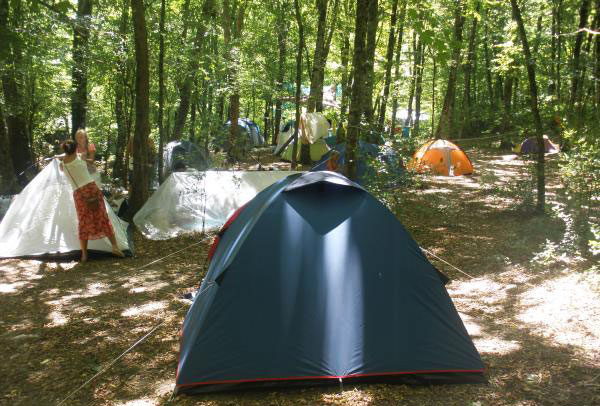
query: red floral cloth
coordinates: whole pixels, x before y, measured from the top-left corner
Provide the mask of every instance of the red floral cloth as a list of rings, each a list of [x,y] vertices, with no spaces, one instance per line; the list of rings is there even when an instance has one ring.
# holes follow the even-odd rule
[[[102,194],[95,182],[91,182],[76,190],[73,193],[78,220],[78,235],[80,240],[94,240],[114,235],[114,231],[107,214]],[[94,210],[90,209],[86,203],[86,199],[95,195],[99,198],[99,203],[98,208]]]

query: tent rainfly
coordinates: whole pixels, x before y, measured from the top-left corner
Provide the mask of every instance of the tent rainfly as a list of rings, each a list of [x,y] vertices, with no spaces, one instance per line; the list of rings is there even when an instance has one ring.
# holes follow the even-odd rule
[[[221,227],[231,213],[251,199],[259,192],[276,181],[296,172],[286,171],[195,171],[191,172],[173,172],[152,195],[144,205],[136,214],[133,220],[138,229],[149,239],[160,240],[172,238],[185,233],[198,232]]]
[[[319,161],[330,149],[324,139],[328,136],[329,123],[326,118],[320,113],[303,113],[301,117],[298,138],[300,142],[297,147],[297,158],[299,161],[301,150],[300,143],[310,144],[310,157],[313,162]],[[275,154],[281,154],[281,160],[292,161],[293,142],[289,142],[284,149],[285,142],[294,135],[294,127],[290,126],[287,132],[281,133],[278,141],[278,145],[275,150]]]
[[[64,254],[80,250],[77,227],[77,216],[71,187],[68,181],[59,169],[59,161],[55,159],[41,171],[13,201],[0,224],[0,258]],[[106,210],[113,227],[119,248],[125,252],[130,251],[130,247],[126,231],[128,224],[117,217],[108,203],[105,201]],[[111,244],[107,238],[89,241],[88,249],[92,252],[112,252]]]
[[[447,140],[439,139],[428,141],[415,152],[407,167],[418,172],[425,172],[429,171],[437,175],[450,176],[468,175],[473,173],[473,166],[467,155],[455,144]]]
[[[448,279],[433,267],[393,213],[359,185],[334,172],[310,172],[289,176],[267,188],[234,214],[216,238],[208,271],[186,316],[182,331],[175,392],[205,392],[257,386],[333,384],[366,380],[404,383],[485,382],[484,366],[445,288]]]

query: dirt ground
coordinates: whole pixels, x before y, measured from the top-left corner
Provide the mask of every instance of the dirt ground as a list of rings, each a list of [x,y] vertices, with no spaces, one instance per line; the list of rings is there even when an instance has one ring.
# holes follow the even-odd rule
[[[171,398],[177,365],[179,330],[190,303],[180,297],[199,286],[206,268],[206,255],[212,235],[192,235],[168,241],[149,241],[135,234],[136,256],[128,259],[100,258],[82,265],[70,259],[58,262],[16,259],[0,261],[0,397],[1,405],[56,405],[156,326],[152,335],[63,404],[129,406],[186,405],[218,406],[233,405],[458,405],[465,406],[600,405],[600,266],[581,257],[576,246],[572,217],[560,197],[560,185],[552,174],[555,162],[549,163],[548,214],[542,217],[521,212],[514,207],[527,193],[519,190],[517,180],[526,174],[526,165],[515,155],[469,150],[477,172],[474,176],[450,178],[426,176],[420,189],[403,193],[397,215],[419,244],[433,254],[458,267],[460,271],[431,256],[431,262],[450,277],[449,292],[486,365],[488,385],[456,385],[413,387],[383,384],[228,393]]]

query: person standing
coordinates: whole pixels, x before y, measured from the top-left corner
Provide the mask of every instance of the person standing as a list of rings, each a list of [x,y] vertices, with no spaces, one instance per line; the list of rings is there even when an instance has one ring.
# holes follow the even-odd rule
[[[102,193],[88,171],[86,162],[77,151],[78,144],[72,140],[66,140],[61,145],[65,155],[61,157],[62,161],[60,167],[73,189],[73,194],[78,220],[78,235],[82,251],[81,262],[86,262],[88,258],[88,241],[106,237],[111,241],[113,255],[124,257],[123,253],[118,247],[114,231],[107,214]]]
[[[75,135],[75,139],[77,143],[77,153],[80,154],[82,160],[86,162],[87,167],[88,171],[98,186],[102,185],[101,184],[100,175],[96,167],[94,159],[96,150],[95,144],[89,142],[88,136],[86,130],[81,128],[77,130]]]

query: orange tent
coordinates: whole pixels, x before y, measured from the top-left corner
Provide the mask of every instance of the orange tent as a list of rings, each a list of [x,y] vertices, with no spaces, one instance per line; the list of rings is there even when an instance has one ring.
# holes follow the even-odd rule
[[[427,142],[416,151],[408,165],[408,169],[423,173],[429,171],[439,175],[450,176],[467,175],[473,173],[473,167],[471,162],[467,156],[458,146],[451,142],[446,140],[439,139],[437,140],[431,140]]]

